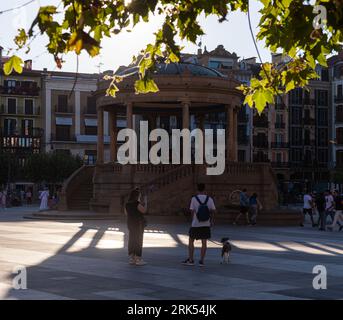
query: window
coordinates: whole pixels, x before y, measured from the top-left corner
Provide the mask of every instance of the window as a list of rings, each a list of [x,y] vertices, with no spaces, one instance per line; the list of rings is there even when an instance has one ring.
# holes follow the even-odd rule
[[[304,133],[304,144],[306,145],[310,145],[311,141],[310,140],[310,130],[305,130]]]
[[[245,162],[246,160],[246,154],[245,150],[238,150],[238,161],[241,162]]]
[[[328,106],[328,91],[326,90],[315,90],[316,104],[316,105],[321,106]]]
[[[85,126],[85,135],[97,135],[97,127],[95,126]]]
[[[17,100],[12,98],[8,98],[8,113],[11,114],[16,114],[17,112]]]
[[[343,122],[343,105],[340,105],[336,107],[336,122]]]
[[[276,117],[276,123],[280,124],[283,123],[283,115],[281,114],[277,114]]]
[[[34,121],[29,119],[26,119],[22,120],[21,128],[22,132],[22,134],[27,136],[32,134],[33,122]]]
[[[302,129],[300,128],[292,128],[291,131],[291,143],[294,145],[302,145]]]
[[[4,134],[5,136],[12,135],[15,133],[16,129],[17,122],[16,119],[5,119],[4,122]]]
[[[94,165],[96,163],[97,155],[97,151],[95,150],[85,150],[84,161],[85,164],[88,165]]]
[[[318,162],[327,163],[328,161],[328,150],[326,149],[318,149]]]
[[[15,88],[16,86],[16,81],[14,80],[5,80],[4,82],[4,86],[8,88]]]
[[[343,167],[343,151],[339,150],[340,151],[336,151],[336,166],[339,167]]]
[[[329,72],[327,68],[322,68],[321,71],[321,81],[329,81]]]
[[[96,101],[95,97],[91,96],[90,96],[88,97],[87,98],[87,114],[96,114]]]
[[[209,66],[210,68],[219,69],[232,69],[233,65],[232,61],[220,61],[212,60],[210,61],[209,62]]]
[[[318,108],[317,114],[318,124],[318,125],[323,126],[328,126],[328,110],[323,108]]]
[[[56,140],[59,141],[69,141],[70,139],[70,126],[64,125],[56,125]]]
[[[68,112],[68,96],[66,95],[59,95],[58,98],[58,112]]]
[[[277,163],[281,163],[282,161],[282,153],[278,152],[277,154],[276,152],[276,161]]]
[[[291,149],[291,161],[294,162],[301,162],[302,160],[302,149],[301,149],[293,148],[295,149]]]
[[[297,107],[293,107],[292,109],[291,107],[291,118],[292,124],[298,124],[300,125],[302,121],[302,108]]]
[[[319,129],[318,130],[318,145],[321,146],[327,146],[328,144],[328,130],[326,129],[321,129],[323,128]]]
[[[337,88],[337,98],[341,98],[343,95],[342,85],[338,85]]]
[[[292,104],[301,105],[302,103],[302,98],[303,92],[302,88],[298,88],[291,91],[290,90],[289,99],[289,103]]]
[[[33,115],[34,111],[33,113],[33,100],[31,99],[25,99],[25,114],[28,115]]]
[[[343,128],[337,128],[336,133],[336,140],[337,144],[343,144]]]

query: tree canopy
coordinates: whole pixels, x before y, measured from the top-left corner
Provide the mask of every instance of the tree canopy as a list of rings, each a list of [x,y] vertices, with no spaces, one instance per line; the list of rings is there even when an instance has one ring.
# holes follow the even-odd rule
[[[205,32],[199,23],[199,17],[203,14],[217,16],[220,22],[225,21],[233,11],[241,11],[249,15],[249,0],[82,0],[61,0],[62,9],[52,5],[41,7],[29,30],[20,29],[14,41],[19,49],[26,48],[29,52],[31,40],[40,34],[46,34],[48,38],[47,51],[51,53],[58,67],[62,67],[64,54],[74,52],[78,55],[84,50],[92,57],[99,55],[104,37],[113,37],[124,31],[130,31],[141,21],[147,22],[157,15],[162,15],[164,19],[162,26],[155,34],[155,40],[134,57],[139,67],[139,78],[134,85],[137,93],[157,92],[158,88],[152,77],[157,61],[162,58],[169,62],[178,62],[182,48],[177,43],[177,37],[195,44]],[[343,0],[318,0],[314,1],[294,0],[253,0],[261,2],[262,6],[257,38],[264,41],[270,52],[281,52],[292,59],[280,67],[271,63],[263,63],[259,78],[252,78],[250,86],[243,85],[238,88],[245,94],[245,103],[261,112],[268,103],[273,103],[276,95],[287,92],[296,87],[305,86],[309,80],[317,77],[315,69],[317,63],[325,67],[327,54],[340,51],[343,40]],[[21,72],[23,61],[14,54],[4,66],[4,71],[7,75],[13,71]],[[114,76],[106,94],[114,96],[118,90],[116,83],[122,78]],[[63,19],[58,18],[58,12],[64,12]]]

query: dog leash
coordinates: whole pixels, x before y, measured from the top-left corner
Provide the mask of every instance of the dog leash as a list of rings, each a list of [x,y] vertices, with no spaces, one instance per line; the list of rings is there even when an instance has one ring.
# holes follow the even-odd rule
[[[220,246],[224,244],[220,242],[219,242],[209,239],[208,240],[208,241],[213,243],[217,245],[221,245]]]

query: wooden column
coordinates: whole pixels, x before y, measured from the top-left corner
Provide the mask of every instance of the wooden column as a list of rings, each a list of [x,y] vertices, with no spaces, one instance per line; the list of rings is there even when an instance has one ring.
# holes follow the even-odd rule
[[[236,105],[233,109],[233,161],[237,162],[238,160],[238,121],[237,119],[239,107],[237,106]]]
[[[117,114],[115,111],[111,111],[110,113],[109,111],[109,120],[110,140],[110,161],[112,162],[116,162],[117,160]]]
[[[226,125],[226,157],[227,161],[234,161],[234,149],[233,151],[234,145],[234,124],[233,117],[234,119],[233,112],[233,107],[230,105],[226,105],[227,124]]]
[[[127,124],[127,128],[132,129],[133,129],[133,104],[132,102],[128,102],[126,106],[126,110]]]
[[[189,109],[190,103],[188,102],[182,102],[182,120],[183,124],[182,128],[185,129],[189,129],[189,120],[190,118],[189,113]]]
[[[99,108],[97,112],[97,122],[98,120],[97,127],[98,142],[97,145],[97,163],[99,164],[103,164],[104,162],[104,112],[102,108]]]

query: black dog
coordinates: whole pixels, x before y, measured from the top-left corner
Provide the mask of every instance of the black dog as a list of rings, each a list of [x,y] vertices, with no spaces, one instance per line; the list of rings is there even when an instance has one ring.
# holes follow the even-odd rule
[[[222,251],[222,255],[221,253],[222,259],[221,265],[222,264],[228,264],[229,262],[229,256],[230,252],[232,249],[232,247],[229,241],[229,238],[223,238],[222,237],[221,242],[223,244]]]

